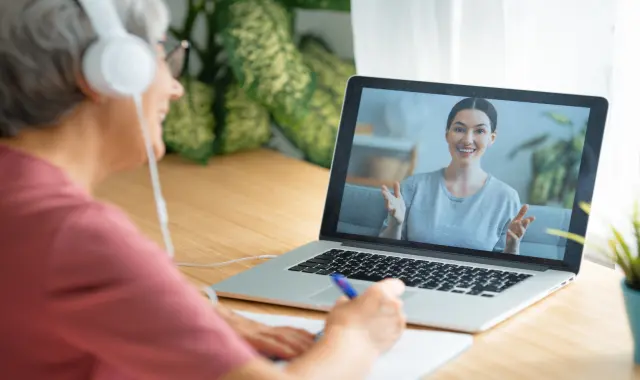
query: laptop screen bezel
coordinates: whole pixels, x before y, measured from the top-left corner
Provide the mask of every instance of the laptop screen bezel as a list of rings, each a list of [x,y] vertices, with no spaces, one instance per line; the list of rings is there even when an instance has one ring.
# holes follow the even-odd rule
[[[346,241],[359,242],[410,249],[414,252],[443,252],[492,259],[542,265],[554,269],[578,273],[582,260],[583,246],[570,240],[567,241],[564,259],[560,260],[490,252],[486,251],[391,239],[338,232],[337,228],[358,115],[363,88],[379,89],[470,97],[481,97],[489,99],[517,101],[580,107],[586,107],[590,109],[576,195],[568,231],[585,237],[589,217],[579,207],[579,201],[591,202],[594,190],[609,102],[603,97],[475,86],[357,76],[351,76],[347,83],[331,169],[329,183],[320,233],[320,240]],[[586,172],[585,160],[591,160],[592,171]]]

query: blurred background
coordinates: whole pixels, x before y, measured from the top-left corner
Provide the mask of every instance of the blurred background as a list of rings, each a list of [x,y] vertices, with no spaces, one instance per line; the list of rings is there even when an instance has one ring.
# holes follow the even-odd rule
[[[521,201],[531,204],[571,208],[584,142],[585,129],[590,110],[583,108],[503,101],[487,99],[496,107],[498,114],[497,140],[481,159],[483,168],[518,191]],[[348,182],[377,188],[383,184],[390,185],[413,174],[433,171],[447,166],[451,159],[445,139],[446,122],[450,109],[463,97],[424,94],[374,89],[367,89],[363,91],[358,117],[358,126],[348,172]]]
[[[640,39],[640,25],[635,17],[638,1],[628,0],[585,0],[457,1],[443,0],[166,0],[172,11],[171,40],[190,40],[189,69],[184,78],[188,95],[176,104],[165,122],[165,142],[169,151],[203,166],[216,156],[269,148],[324,168],[330,168],[346,79],[354,74],[383,77],[604,96],[610,100],[609,119],[601,154],[592,214],[597,219],[626,222],[620,210],[629,210],[637,196],[640,162],[636,145],[640,130],[635,127],[640,56],[636,54]],[[565,116],[578,131],[584,121],[566,110],[552,110],[562,116],[550,124],[549,116],[532,115],[529,120],[540,134],[552,133],[544,142],[522,149],[505,168],[513,168],[516,162],[531,162],[524,180],[512,184],[528,201],[543,204],[567,204],[553,189],[551,177],[562,178],[573,164],[555,162],[562,141],[571,128],[561,128]],[[395,140],[406,161],[413,156],[408,165],[380,157],[378,173],[426,170],[423,146],[411,146]],[[358,150],[380,143],[386,126],[373,115],[359,125]],[[371,180],[371,175],[358,171],[352,176],[358,181]],[[607,227],[590,222],[589,231],[608,232]],[[487,165],[508,154],[506,149],[497,157],[487,157]],[[501,132],[509,133],[513,130],[501,123]],[[501,168],[495,168],[494,174],[502,178]]]
[[[174,44],[184,40],[189,41],[188,70],[182,75],[187,94],[173,106],[164,124],[164,139],[169,153],[175,153],[195,163],[206,164],[215,157],[264,148],[275,149],[285,154],[326,168],[330,168],[347,78],[356,74],[349,0],[167,0],[171,13],[172,20],[169,38]]]

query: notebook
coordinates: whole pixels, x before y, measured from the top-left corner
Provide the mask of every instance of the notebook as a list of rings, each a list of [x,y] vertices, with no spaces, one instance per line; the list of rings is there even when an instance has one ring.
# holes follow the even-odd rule
[[[393,348],[382,356],[373,367],[368,380],[416,380],[432,373],[437,369],[463,352],[473,344],[473,335],[461,333],[407,329]],[[320,320],[278,315],[262,314],[240,311],[236,312],[249,318],[273,326],[288,326],[302,328],[315,334],[324,328],[324,321]],[[282,367],[287,363],[281,363]]]

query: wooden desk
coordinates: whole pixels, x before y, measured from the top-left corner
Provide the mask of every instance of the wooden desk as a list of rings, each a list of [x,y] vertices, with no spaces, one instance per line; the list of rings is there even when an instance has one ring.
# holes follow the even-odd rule
[[[177,260],[206,263],[223,261],[259,254],[280,254],[315,239],[318,233],[328,180],[328,171],[269,151],[258,151],[216,159],[204,168],[173,157],[164,158],[159,167],[164,193],[168,206]],[[586,261],[577,282],[489,331],[478,335],[472,348],[434,374],[429,378],[440,379],[622,379],[640,378],[640,369],[632,365],[632,344],[619,284],[620,274]],[[101,187],[98,195],[123,207],[144,232],[157,241],[162,242],[158,227],[148,173],[144,168],[116,177]],[[183,268],[183,272],[197,285],[211,284],[259,263],[255,260],[241,262],[217,269]],[[222,300],[226,304],[235,308],[252,311],[322,317],[324,313],[234,300]]]

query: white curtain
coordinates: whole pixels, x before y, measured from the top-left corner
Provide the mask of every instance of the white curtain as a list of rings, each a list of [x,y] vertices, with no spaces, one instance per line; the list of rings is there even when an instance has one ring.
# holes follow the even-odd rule
[[[355,58],[358,74],[370,76],[574,93],[604,96],[611,103],[593,202],[593,217],[588,230],[588,240],[607,235],[606,225],[598,220],[618,224],[625,230],[631,206],[639,194],[640,162],[640,0],[351,0]]]

